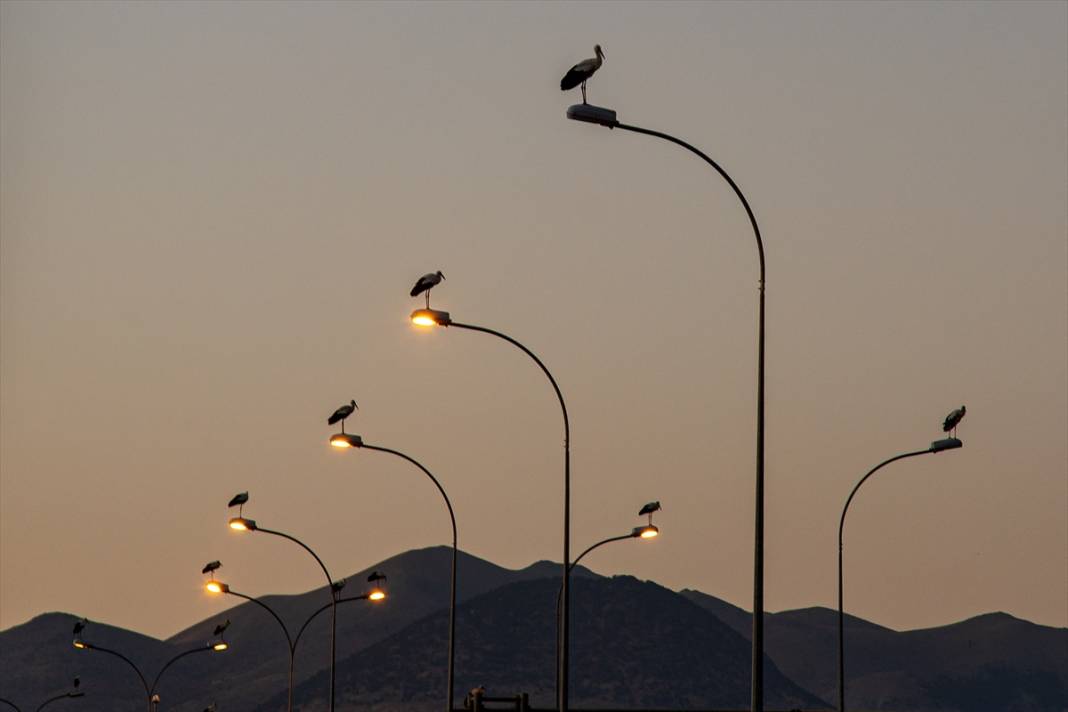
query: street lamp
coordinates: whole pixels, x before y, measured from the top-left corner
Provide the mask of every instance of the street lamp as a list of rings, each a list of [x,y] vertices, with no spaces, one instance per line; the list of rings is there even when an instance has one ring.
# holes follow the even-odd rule
[[[765,332],[765,259],[762,239],[755,216],[746,198],[738,186],[725,170],[709,156],[688,143],[665,133],[620,123],[614,110],[586,104],[576,104],[567,109],[567,118],[612,128],[617,128],[663,139],[685,148],[704,160],[730,185],[745,209],[756,239],[759,258],[759,295],[757,381],[757,412],[754,541],[754,569],[752,635],[752,664],[751,707],[754,712],[763,711],[763,628],[764,510]]]
[[[568,567],[569,573],[589,553],[603,545],[613,542],[636,538],[648,540],[657,537],[659,533],[659,528],[652,524],[652,513],[648,511],[649,519],[648,524],[634,527],[630,533],[623,535],[606,538],[592,545],[582,552]],[[558,590],[556,605],[556,614],[559,619],[563,590],[561,586]],[[558,696],[561,684],[560,673],[560,668],[558,664],[556,683]],[[557,656],[559,661],[560,649],[558,639],[557,644]],[[660,504],[657,502],[657,510]]]
[[[289,654],[288,685],[288,695],[287,710],[292,710],[292,704],[294,688],[294,673],[296,649],[302,634],[311,620],[332,605],[327,604],[311,614],[302,625],[296,637],[291,636],[290,631],[277,612],[263,601],[259,599],[231,589],[229,585],[214,578],[214,571],[222,565],[217,562],[211,562],[218,565],[211,569],[211,579],[205,583],[205,588],[208,592],[216,594],[228,594],[251,602],[259,606],[268,612],[280,626],[286,638]],[[359,596],[340,598],[337,603],[360,600],[368,600],[377,602],[385,599],[386,595],[380,588],[376,587],[367,593]],[[209,564],[206,569],[213,565]]]
[[[258,526],[257,521],[240,516],[229,519],[229,527],[236,531],[251,531],[260,532],[280,537],[296,543],[313,557],[323,572],[327,579],[331,600],[330,606],[332,610],[331,635],[330,685],[329,710],[333,712],[335,707],[336,649],[336,607],[340,589],[345,585],[343,581],[335,582],[319,556],[307,545],[292,535],[279,531],[268,529]],[[240,504],[243,512],[243,504],[248,500],[247,493],[242,493],[245,497],[236,496],[231,502],[241,499]]]
[[[228,623],[217,626],[216,633],[217,639],[204,645],[181,652],[170,659],[162,666],[150,685],[141,670],[131,659],[119,652],[86,641],[80,636],[81,628],[76,628],[77,632],[73,642],[75,648],[83,650],[92,650],[109,654],[122,660],[134,670],[141,682],[145,693],[148,711],[153,712],[160,698],[156,691],[159,682],[165,671],[174,663],[183,658],[196,653],[207,652],[221,652],[227,650],[229,646],[222,637],[222,633]],[[85,693],[78,693],[68,696],[80,696]],[[80,625],[84,628],[84,622]]]
[[[558,696],[558,704],[560,712],[567,712],[567,694],[569,639],[569,588],[570,568],[568,564],[570,560],[570,432],[568,415],[564,399],[554,377],[541,360],[528,348],[513,338],[490,328],[456,322],[452,320],[449,312],[427,308],[414,310],[410,317],[413,324],[421,326],[449,326],[493,335],[517,347],[533,360],[547,377],[557,397],[562,413],[564,429],[564,496],[562,582],[562,595],[563,599],[562,612],[558,620],[558,643],[561,651],[558,667],[558,673],[561,681]]]
[[[333,447],[341,449],[359,448],[391,454],[404,459],[418,468],[431,480],[443,498],[449,514],[452,530],[452,554],[450,588],[449,623],[447,677],[447,701],[446,712],[452,712],[454,693],[455,628],[458,542],[456,521],[452,505],[444,489],[434,475],[420,463],[408,455],[392,449],[366,444],[359,435],[347,434],[343,432],[331,436],[330,443]]]
[[[880,463],[863,476],[854,487],[846,501],[842,511],[838,532],[838,708],[839,712],[845,712],[844,644],[843,621],[843,533],[845,518],[850,504],[862,484],[877,471],[889,464],[899,460],[919,455],[939,453],[948,450],[962,448],[963,442],[955,437],[951,437],[932,442],[929,448],[897,455]]]
[[[40,712],[48,705],[59,700],[63,699],[80,698],[85,696],[84,692],[76,689],[47,699],[36,708],[36,712]],[[0,698],[0,703],[8,705],[17,712],[21,712],[20,708],[14,703],[4,698]],[[79,678],[74,678],[74,687],[77,688],[80,683]]]

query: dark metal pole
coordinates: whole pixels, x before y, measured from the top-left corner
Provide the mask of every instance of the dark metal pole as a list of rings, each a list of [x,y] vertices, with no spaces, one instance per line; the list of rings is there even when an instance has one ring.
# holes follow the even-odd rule
[[[12,702],[4,698],[0,698],[0,703],[5,704],[9,706],[18,712],[22,711]]]
[[[569,572],[575,568],[575,567],[584,556],[600,546],[612,542],[621,540],[634,538],[633,534],[625,535],[607,538],[589,547],[578,556],[569,566]],[[556,650],[557,657],[556,682],[556,690],[558,696],[560,687],[559,667],[560,647],[558,638]],[[558,589],[558,594],[556,602],[556,616],[557,623],[558,627],[563,589],[562,586]]]
[[[285,538],[297,544],[303,548],[316,560],[326,577],[328,584],[328,591],[331,597],[332,616],[331,633],[331,655],[329,708],[330,712],[334,712],[335,706],[336,650],[336,605],[339,593],[334,589],[333,580],[329,572],[320,558],[311,548],[295,537],[280,531],[276,531],[257,526],[254,530]]]
[[[612,127],[657,137],[674,143],[690,151],[701,158],[718,172],[727,182],[740,200],[748,216],[757,242],[760,274],[759,281],[758,358],[756,468],[754,525],[755,531],[752,642],[752,669],[751,708],[753,712],[761,712],[763,708],[763,627],[764,509],[764,454],[765,400],[765,258],[761,234],[752,209],[739,187],[724,169],[710,157],[685,141],[661,132],[615,122]]]
[[[569,420],[565,402],[561,392],[552,374],[538,357],[520,342],[500,332],[484,327],[460,323],[451,320],[444,325],[486,333],[502,339],[512,344],[528,355],[539,367],[549,380],[559,401],[564,421],[564,446],[565,454],[563,546],[562,571],[562,589],[563,605],[559,619],[558,642],[561,651],[558,672],[560,682],[558,696],[558,712],[567,712],[568,706],[569,615],[570,541],[570,437]]]
[[[224,593],[238,597],[251,602],[259,606],[265,610],[274,618],[281,628],[286,638],[289,651],[289,688],[287,706],[287,711],[292,712],[294,659],[295,655],[295,646],[287,627],[278,614],[269,606],[264,602],[256,598],[233,590],[227,587]]]
[[[897,455],[880,463],[865,474],[853,488],[843,507],[838,530],[838,712],[845,712],[844,652],[843,573],[843,535],[845,518],[850,504],[859,489],[869,477],[886,465],[902,459],[925,454],[942,452],[947,449],[954,449],[962,447],[962,443],[954,437],[945,440],[935,441],[929,448]]]
[[[420,463],[404,453],[384,447],[375,446],[364,443],[360,447],[371,450],[392,454],[401,458],[414,465],[430,478],[443,498],[449,513],[452,530],[452,554],[450,588],[449,625],[447,675],[447,699],[446,712],[452,712],[454,700],[454,668],[455,652],[454,648],[455,634],[457,557],[458,545],[457,527],[453,507],[444,489],[432,473]]]
[[[84,697],[85,692],[68,692],[63,694],[53,697],[43,702],[36,708],[36,712],[40,712],[48,705],[56,701],[63,699]]]
[[[135,671],[143,686],[146,695],[147,705],[147,709],[151,712],[151,690],[146,678],[136,664],[126,656],[116,651],[91,644],[87,642],[81,641],[81,645],[88,650],[94,650],[110,654],[121,659]]]
[[[185,657],[196,653],[213,651],[213,646],[210,644],[205,646],[187,650],[175,656],[166,662],[160,670],[153,681],[148,693],[150,707],[153,694],[155,694],[157,685],[164,672],[174,663]]]

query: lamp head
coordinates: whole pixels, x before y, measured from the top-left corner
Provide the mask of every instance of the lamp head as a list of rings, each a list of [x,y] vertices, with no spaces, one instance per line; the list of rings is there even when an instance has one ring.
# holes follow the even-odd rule
[[[659,529],[654,525],[644,525],[646,526],[635,527],[632,531],[631,536],[644,539],[649,539],[657,537],[659,534]]]
[[[362,447],[363,442],[360,436],[346,433],[338,433],[331,436],[330,441],[331,446],[340,449],[357,448]]]
[[[221,640],[216,642],[211,646],[213,651],[217,652],[221,652],[227,650],[229,646],[227,642]]]
[[[381,589],[376,587],[370,591],[367,595],[368,600],[375,602],[378,602],[386,599],[387,595],[385,591]]]
[[[945,438],[932,442],[930,446],[930,452],[936,453],[948,450],[961,448],[963,445],[962,441],[956,438]]]
[[[611,128],[613,128],[619,123],[616,117],[616,112],[613,110],[588,104],[577,104],[570,106],[567,110],[566,115],[568,119],[592,123]]]
[[[208,592],[219,594],[220,593],[229,593],[229,588],[228,584],[213,579],[205,584],[205,587]]]
[[[78,649],[87,649],[91,646],[80,639],[75,639],[73,642],[73,646]]]
[[[229,527],[234,530],[241,531],[255,531],[257,527],[255,520],[242,517],[234,517],[229,520]]]
[[[452,323],[449,313],[445,311],[430,309],[416,309],[410,316],[412,323],[419,326],[447,326]]]

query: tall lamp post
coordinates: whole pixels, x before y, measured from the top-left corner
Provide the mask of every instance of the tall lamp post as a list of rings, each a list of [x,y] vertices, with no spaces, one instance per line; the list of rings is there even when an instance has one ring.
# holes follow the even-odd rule
[[[962,441],[954,437],[933,441],[928,448],[911,452],[900,454],[882,462],[866,473],[854,487],[846,501],[842,511],[838,532],[838,708],[839,712],[845,712],[844,644],[843,621],[843,533],[846,514],[850,504],[859,489],[869,477],[886,465],[903,459],[926,454],[932,454],[963,447]]]
[[[339,593],[345,582],[334,580],[320,557],[307,545],[292,535],[279,531],[271,530],[259,526],[255,520],[245,518],[241,514],[229,520],[229,527],[236,531],[255,531],[281,537],[297,544],[313,557],[326,577],[331,598],[330,606],[332,611],[329,710],[333,712],[335,708],[336,647],[336,606],[339,597]],[[246,495],[245,499],[247,502],[247,493],[242,493]]]
[[[614,542],[632,539],[651,539],[659,536],[659,529],[651,521],[651,513],[648,525],[634,527],[630,533],[604,539],[588,547],[569,565],[569,571],[573,570],[586,555],[603,545]],[[563,589],[559,588],[556,604],[556,614],[559,619]],[[559,666],[557,666],[557,675],[556,682],[558,695],[560,685]],[[560,649],[558,639],[557,654],[559,660]]]
[[[291,635],[290,631],[277,612],[263,601],[259,599],[234,590],[226,583],[216,580],[212,572],[212,577],[205,585],[207,591],[214,594],[228,594],[252,602],[268,612],[280,626],[286,638],[289,653],[288,690],[287,710],[291,711],[293,702],[295,655],[301,636],[311,621],[333,604],[326,604],[311,614],[305,621],[295,637]],[[341,598],[337,599],[338,604],[349,601],[366,600],[374,602],[383,601],[386,597],[385,592],[376,586],[371,591],[358,596]],[[215,566],[211,572],[219,567]]]
[[[441,495],[449,513],[452,532],[452,559],[451,563],[447,675],[447,697],[446,712],[452,712],[454,699],[455,624],[456,604],[457,562],[458,543],[457,528],[453,507],[443,487],[434,475],[424,466],[413,458],[401,452],[389,448],[371,445],[364,442],[360,436],[342,432],[331,436],[330,443],[333,447],[341,449],[358,448],[392,454],[405,460],[417,467],[431,480]]]
[[[410,318],[413,323],[420,326],[438,326],[453,327],[490,334],[510,343],[522,351],[535,362],[548,379],[557,397],[562,413],[564,429],[564,503],[562,577],[562,593],[563,603],[558,623],[558,642],[561,651],[558,672],[560,683],[558,697],[559,712],[566,712],[568,706],[567,699],[569,636],[569,588],[570,568],[568,564],[570,560],[570,434],[568,414],[563,396],[553,376],[541,360],[528,348],[513,338],[490,328],[456,322],[452,320],[448,312],[426,308],[413,311]]]
[[[148,712],[152,712],[160,698],[156,693],[159,682],[166,670],[179,660],[193,654],[204,652],[222,652],[228,650],[229,645],[221,634],[227,624],[223,624],[217,627],[219,637],[213,642],[184,651],[174,656],[164,664],[150,684],[140,669],[131,659],[119,652],[85,641],[79,636],[74,639],[73,644],[75,648],[83,650],[93,650],[109,654],[122,660],[134,670],[141,682],[145,692]]]
[[[759,258],[759,295],[757,381],[757,412],[754,541],[754,582],[753,587],[751,709],[755,712],[763,711],[763,637],[764,500],[765,348],[765,259],[762,239],[755,216],[746,198],[736,183],[720,165],[707,155],[687,142],[665,133],[620,123],[614,110],[587,104],[576,104],[567,109],[567,118],[657,137],[685,148],[705,161],[730,185],[742,204],[751,224],[756,241]]]

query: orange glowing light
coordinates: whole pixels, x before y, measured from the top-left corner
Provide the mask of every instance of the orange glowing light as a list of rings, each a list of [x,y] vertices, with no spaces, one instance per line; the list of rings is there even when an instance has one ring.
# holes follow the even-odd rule
[[[368,599],[372,601],[380,601],[386,599],[386,594],[383,590],[379,589],[373,589],[368,595]]]
[[[220,641],[213,644],[212,649],[217,652],[219,652],[227,650],[229,646],[225,641]]]
[[[659,531],[657,527],[651,525],[646,527],[642,528],[641,532],[639,536],[644,539],[648,539],[658,537]]]

